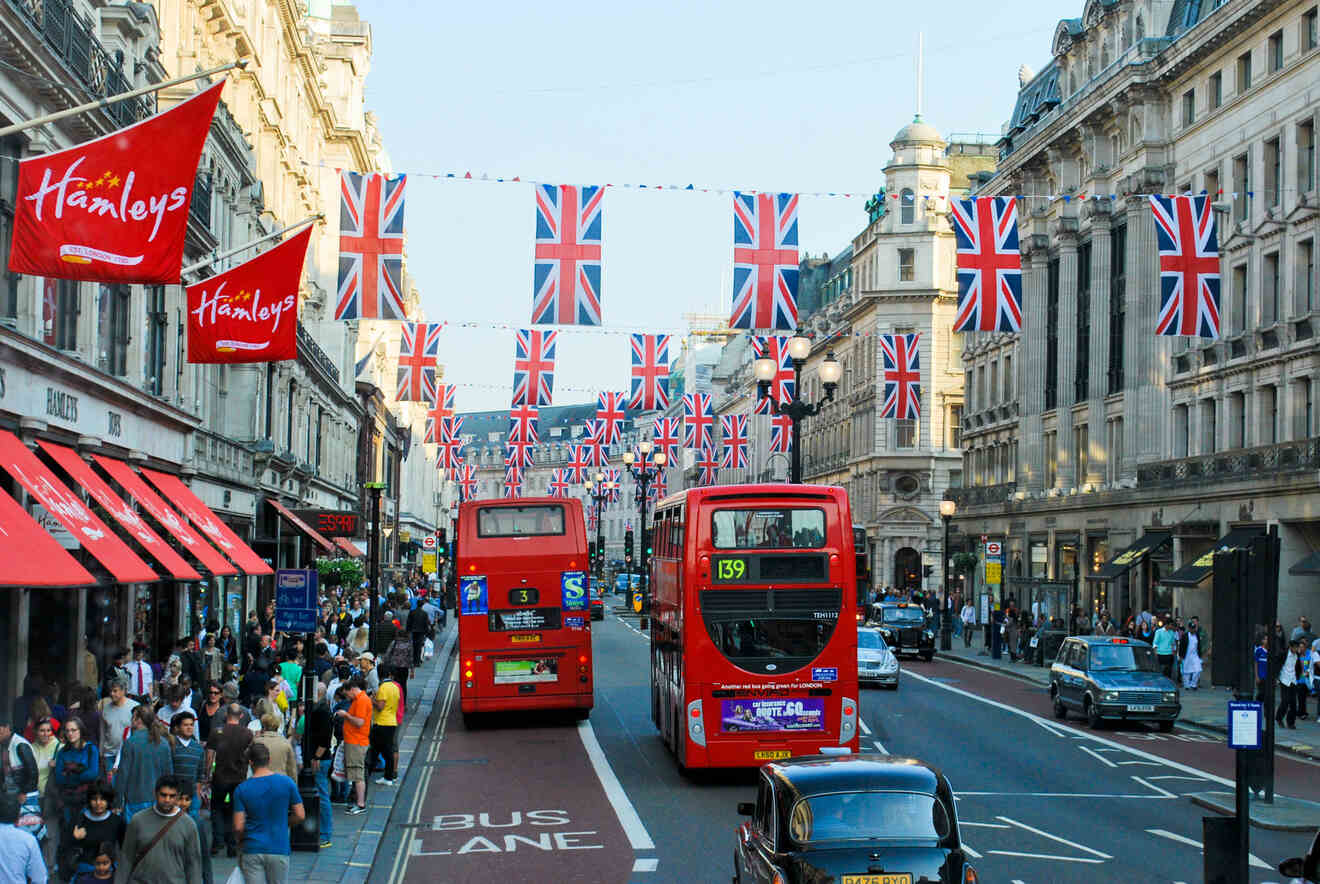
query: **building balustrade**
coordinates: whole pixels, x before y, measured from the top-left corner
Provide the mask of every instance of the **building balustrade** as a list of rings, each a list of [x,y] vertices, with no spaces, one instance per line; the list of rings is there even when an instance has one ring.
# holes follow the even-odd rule
[[[1283,473],[1313,471],[1320,468],[1320,438],[1309,438],[1295,441],[1142,464],[1137,467],[1137,483],[1139,488],[1158,488],[1191,483],[1224,482],[1276,476]]]

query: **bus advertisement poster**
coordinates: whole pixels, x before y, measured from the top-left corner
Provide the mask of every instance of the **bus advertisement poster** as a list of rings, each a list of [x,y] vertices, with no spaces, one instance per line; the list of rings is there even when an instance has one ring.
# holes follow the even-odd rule
[[[796,698],[774,699],[741,698],[721,701],[722,730],[727,733],[742,732],[790,732],[823,731],[825,727],[824,698]]]
[[[495,684],[534,683],[553,682],[558,680],[558,660],[554,658],[540,658],[527,660],[494,660],[494,675],[493,680]]]

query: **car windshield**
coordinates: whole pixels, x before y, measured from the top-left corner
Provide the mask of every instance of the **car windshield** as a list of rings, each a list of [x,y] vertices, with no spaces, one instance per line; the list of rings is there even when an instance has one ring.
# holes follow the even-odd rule
[[[906,792],[845,792],[819,795],[799,800],[791,812],[789,826],[791,836],[799,845],[835,841],[876,840],[911,843],[915,846],[935,846],[950,836],[952,823],[948,809],[932,795]]]
[[[775,548],[820,548],[825,542],[825,511],[815,508],[785,508],[727,509],[714,511],[712,518],[713,545],[720,549]]]
[[[886,607],[882,609],[882,618],[885,623],[894,623],[903,625],[923,623],[925,618],[924,610],[916,605],[906,607]]]
[[[858,630],[858,645],[859,649],[868,649],[881,650],[886,649],[887,646],[879,632],[872,630]]]
[[[1095,671],[1133,671],[1154,672],[1158,671],[1157,661],[1152,647],[1127,644],[1093,644],[1090,649],[1090,670]]]

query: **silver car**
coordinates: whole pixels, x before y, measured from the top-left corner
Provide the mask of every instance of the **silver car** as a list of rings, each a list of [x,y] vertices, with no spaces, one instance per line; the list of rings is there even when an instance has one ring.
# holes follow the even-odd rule
[[[858,627],[858,682],[874,682],[892,689],[898,689],[900,671],[899,662],[885,641],[879,629],[868,627]]]

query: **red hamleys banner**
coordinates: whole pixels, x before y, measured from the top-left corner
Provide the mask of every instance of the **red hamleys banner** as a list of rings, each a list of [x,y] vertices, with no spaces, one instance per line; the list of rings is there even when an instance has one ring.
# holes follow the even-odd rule
[[[50,277],[118,283],[173,284],[179,283],[189,205],[201,152],[223,85],[222,81],[168,111],[75,148],[25,159],[21,162],[9,271]]]
[[[308,228],[253,259],[204,281],[187,287],[187,325],[188,363],[236,363],[269,362],[296,359],[297,295],[312,227]]]

